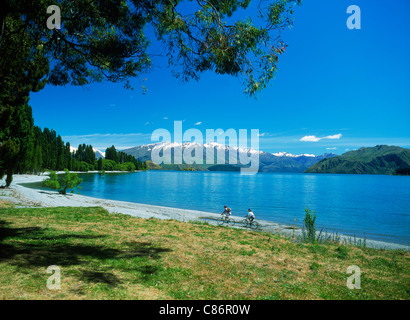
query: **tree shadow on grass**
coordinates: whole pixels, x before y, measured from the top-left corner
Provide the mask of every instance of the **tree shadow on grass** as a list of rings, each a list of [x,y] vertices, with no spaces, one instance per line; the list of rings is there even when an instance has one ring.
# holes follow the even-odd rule
[[[81,280],[85,282],[98,283],[103,283],[111,287],[116,287],[121,284],[121,282],[119,278],[113,274],[109,272],[104,271],[100,271],[82,270],[82,274],[80,278]]]
[[[64,273],[64,267],[75,266],[84,266],[81,271],[80,280],[96,283],[103,283],[115,287],[121,283],[120,279],[111,272],[114,267],[107,266],[107,260],[129,259],[137,257],[145,257],[149,259],[159,259],[162,253],[171,251],[170,249],[156,246],[149,242],[130,242],[124,243],[123,249],[113,248],[103,245],[86,243],[90,240],[105,238],[109,235],[90,235],[78,233],[74,234],[65,234],[53,235],[51,230],[47,228],[35,227],[27,227],[15,228],[5,221],[0,220],[0,262],[4,262],[19,267],[23,273],[39,267],[46,268],[51,265],[58,265]],[[149,268],[143,271],[150,273],[158,272],[156,268]],[[104,266],[103,270],[98,270],[98,260]],[[79,239],[83,240],[83,243],[73,243],[70,241]],[[87,267],[92,264],[97,267],[93,269]]]
[[[171,250],[167,248],[157,247],[152,245],[152,243],[148,242],[125,242],[124,245],[128,246],[128,250],[124,252],[119,255],[120,258],[125,258],[144,257],[148,257],[152,259],[156,259],[160,258],[160,254],[166,252],[170,252]]]

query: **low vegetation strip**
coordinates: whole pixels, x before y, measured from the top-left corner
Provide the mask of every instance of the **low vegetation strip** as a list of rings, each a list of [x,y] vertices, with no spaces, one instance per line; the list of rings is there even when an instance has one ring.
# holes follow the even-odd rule
[[[101,208],[64,207],[48,208],[14,208],[6,203],[1,203],[0,211],[0,299],[410,299],[409,252],[382,250],[350,246],[297,243],[282,236],[234,228],[213,226],[206,223],[137,218],[121,214],[111,214]],[[347,268],[354,265],[361,269],[361,289],[349,289],[346,284],[348,277]],[[51,275],[46,271],[49,266],[58,266],[61,272],[61,288],[53,291],[47,287],[47,281]]]

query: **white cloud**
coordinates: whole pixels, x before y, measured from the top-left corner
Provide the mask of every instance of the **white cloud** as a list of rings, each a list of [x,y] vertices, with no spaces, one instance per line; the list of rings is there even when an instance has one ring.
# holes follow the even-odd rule
[[[335,150],[338,148],[334,147],[327,147],[326,150]]]
[[[198,122],[193,125],[201,125],[202,123],[203,122]]]
[[[163,117],[164,120],[167,120],[169,118],[167,117]]]
[[[330,135],[323,138],[324,139],[340,139],[342,136],[342,134],[337,134],[335,135]]]
[[[276,135],[268,132],[262,132],[264,133],[259,133],[258,136],[261,137],[272,137]]]
[[[300,140],[301,141],[317,142],[323,139],[340,139],[342,136],[342,134],[334,134],[336,135],[331,135],[323,137],[318,137],[313,135],[307,136],[302,137]]]
[[[315,142],[319,141],[323,138],[319,138],[313,135],[309,136],[305,136],[300,139],[300,141],[304,141]]]

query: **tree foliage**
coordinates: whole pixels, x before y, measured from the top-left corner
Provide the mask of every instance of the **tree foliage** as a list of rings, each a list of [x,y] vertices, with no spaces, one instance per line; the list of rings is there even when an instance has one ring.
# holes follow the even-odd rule
[[[154,54],[150,45],[154,44],[160,48],[160,54],[169,57],[169,64],[176,76],[184,80],[199,79],[201,73],[206,71],[242,77],[246,88],[245,92],[252,95],[264,88],[277,70],[278,57],[283,53],[286,47],[280,32],[293,24],[293,8],[302,0],[276,0],[268,1],[232,0],[198,0],[194,1],[174,0],[94,0],[62,0],[58,2],[61,12],[61,29],[49,30],[46,26],[48,17],[47,7],[56,3],[50,0],[6,0],[5,10],[1,18],[18,25],[18,30],[12,30],[9,23],[5,24],[1,39],[2,44],[13,32],[25,34],[32,39],[32,48],[53,64],[47,78],[50,83],[57,85],[73,84],[82,85],[95,81],[107,80],[115,82],[123,82],[130,88],[130,79],[140,76],[151,68]],[[249,9],[259,13],[249,18]]]
[[[146,164],[138,160],[133,156],[121,151],[117,151],[114,145],[113,145],[105,150],[105,159],[102,163],[102,169],[107,170],[117,170],[126,171],[143,170],[147,170]]]
[[[80,144],[75,152],[75,158],[79,161],[83,161],[89,164],[95,165],[94,164],[96,160],[96,159],[94,151],[92,145]]]
[[[6,174],[6,186],[9,186],[12,180],[12,174],[17,170],[25,170],[27,165],[32,136],[33,121],[31,108],[28,104],[29,98],[29,93],[37,91],[43,88],[46,83],[44,77],[48,70],[48,61],[36,48],[36,41],[29,37],[27,33],[21,33],[18,31],[24,27],[21,20],[9,18],[4,20],[3,27],[9,31],[8,37],[2,37],[0,45],[0,150],[0,179]]]
[[[66,168],[72,170],[73,158],[70,151],[70,144],[63,141],[60,135],[57,135],[56,131],[51,129],[45,128],[42,131],[40,127],[34,126],[33,131],[33,135],[31,148],[32,148],[31,156],[27,171],[37,173],[44,171],[45,169],[61,171]],[[17,171],[23,173],[26,171]]]
[[[60,176],[59,178],[55,171],[50,172],[49,178],[43,181],[43,184],[48,187],[59,191],[60,194],[65,194],[67,193],[67,189],[70,189],[73,194],[75,190],[76,190],[80,189],[79,185],[82,181],[82,179],[78,177],[79,176],[75,173],[71,173],[68,169],[64,169],[65,173]]]
[[[307,240],[312,243],[316,241],[316,228],[315,224],[316,218],[316,212],[314,211],[312,212],[309,208],[305,208],[305,217],[303,221],[304,223],[304,229],[307,234]]]

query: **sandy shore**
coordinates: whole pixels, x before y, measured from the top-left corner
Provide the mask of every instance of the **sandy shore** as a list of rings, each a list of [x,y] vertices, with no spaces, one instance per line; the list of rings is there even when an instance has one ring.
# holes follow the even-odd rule
[[[18,207],[49,207],[66,206],[75,207],[79,206],[84,207],[93,207],[98,206],[102,207],[111,213],[120,213],[143,218],[174,219],[182,221],[205,221],[214,225],[216,219],[220,217],[220,214],[200,211],[150,205],[121,201],[100,199],[76,194],[61,195],[54,191],[47,191],[28,188],[21,185],[25,183],[40,182],[47,178],[47,176],[27,175],[14,175],[10,188],[4,189],[0,189],[0,199],[12,202]],[[268,221],[263,221],[257,220],[261,223],[263,231],[275,233],[280,233],[291,236],[293,232],[290,226],[280,224]],[[400,249],[409,250],[409,246],[366,239],[366,245],[369,247],[392,249]],[[233,217],[239,223],[244,217]],[[301,230],[297,229],[294,234],[300,234]],[[0,185],[4,185],[4,179],[0,181]],[[349,239],[345,236],[341,236],[341,239]]]

